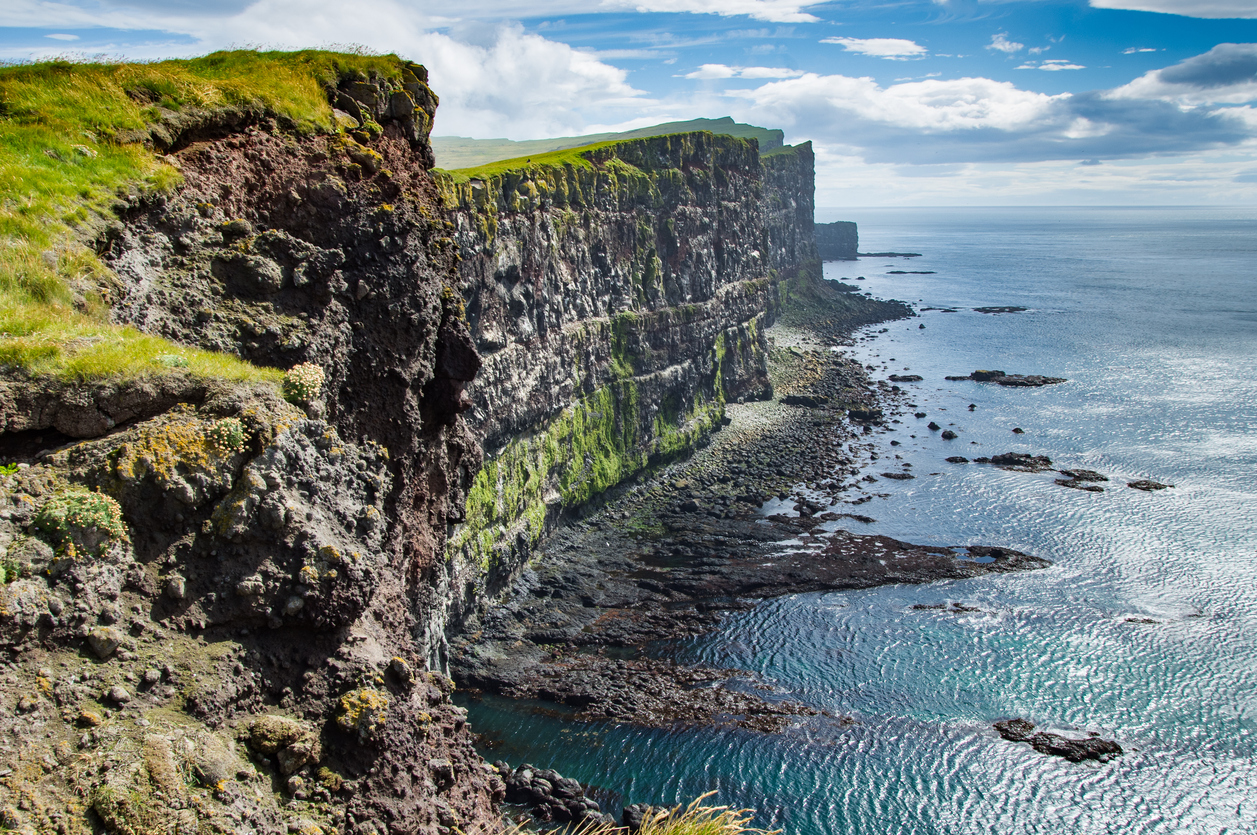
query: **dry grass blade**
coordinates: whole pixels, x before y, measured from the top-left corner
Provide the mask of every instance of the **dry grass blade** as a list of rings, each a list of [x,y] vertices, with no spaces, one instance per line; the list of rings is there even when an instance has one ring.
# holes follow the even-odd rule
[[[781,830],[766,830],[752,826],[752,809],[736,809],[726,806],[708,806],[703,803],[717,792],[711,791],[698,797],[688,805],[659,810],[643,821],[641,828],[637,831],[638,835],[780,835]],[[566,830],[566,835],[624,835],[628,830],[623,827],[611,824],[588,822]],[[507,829],[506,835],[522,835],[532,831],[522,826],[516,825]]]

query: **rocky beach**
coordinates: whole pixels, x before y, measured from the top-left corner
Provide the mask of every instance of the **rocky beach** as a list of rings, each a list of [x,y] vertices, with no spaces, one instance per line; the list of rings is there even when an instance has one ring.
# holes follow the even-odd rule
[[[894,431],[917,406],[900,387],[873,380],[866,368],[832,348],[851,343],[852,329],[831,307],[841,291],[828,289],[769,330],[769,366],[775,399],[728,405],[726,425],[688,459],[616,493],[581,518],[563,524],[541,545],[537,558],[484,616],[469,623],[452,648],[452,673],[462,689],[573,707],[573,720],[667,727],[676,723],[725,724],[770,734],[819,711],[774,694],[774,688],[745,671],[679,665],[668,657],[668,642],[711,631],[728,612],[746,609],[767,598],[804,592],[866,588],[895,583],[921,583],[1043,568],[1048,561],[997,545],[956,548],[922,546],[844,529],[874,521],[855,510],[878,494],[878,479],[911,479],[910,468],[877,455],[869,436]],[[885,305],[887,315],[906,316],[910,308]],[[826,522],[844,522],[843,529],[822,529]]]

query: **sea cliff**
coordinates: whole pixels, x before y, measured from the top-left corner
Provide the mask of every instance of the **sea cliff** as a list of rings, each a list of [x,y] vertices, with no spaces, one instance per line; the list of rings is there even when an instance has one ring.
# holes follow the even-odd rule
[[[764,331],[788,300],[820,282],[812,229],[812,153],[807,145],[760,154],[756,142],[702,132],[610,143],[460,172],[434,172],[429,134],[438,106],[422,66],[389,57],[241,52],[149,65],[37,65],[0,70],[5,161],[20,187],[52,195],[21,216],[6,207],[0,426],[0,494],[0,677],[0,810],[4,827],[21,832],[466,832],[496,829],[505,784],[473,751],[464,712],[449,701],[448,632],[493,601],[558,522],[595,504],[612,488],[692,451],[722,425],[726,403],[770,396]]]
[[[685,454],[721,426],[726,402],[770,397],[764,333],[779,308],[784,281],[815,282],[816,258],[810,231],[813,183],[811,148],[805,145],[761,158],[754,142],[704,132],[609,143],[575,155],[563,153],[494,169],[438,176],[452,212],[460,255],[460,291],[483,368],[467,389],[472,405],[465,418],[481,440],[487,457],[468,495],[465,516],[450,530],[451,587],[466,592],[449,600],[454,623],[509,582],[553,524],[619,483]]]

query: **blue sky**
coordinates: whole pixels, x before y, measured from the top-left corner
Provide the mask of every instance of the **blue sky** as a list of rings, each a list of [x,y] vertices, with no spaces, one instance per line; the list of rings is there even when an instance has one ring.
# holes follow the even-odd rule
[[[352,44],[400,54],[428,65],[441,103],[435,134],[524,139],[642,126],[667,120],[724,116],[786,130],[788,141],[812,140],[818,152],[818,202],[821,206],[1048,204],[1257,204],[1257,0],[840,0],[817,4],[787,0],[472,0],[438,3],[395,0],[6,0],[0,10],[0,58],[14,61],[69,54],[151,59],[192,55],[230,46],[296,47]]]

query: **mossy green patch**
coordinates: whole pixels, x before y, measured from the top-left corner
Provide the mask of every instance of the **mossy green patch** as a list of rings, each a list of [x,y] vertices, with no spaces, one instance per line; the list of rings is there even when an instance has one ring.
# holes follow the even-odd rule
[[[57,551],[71,557],[82,551],[92,554],[99,554],[112,542],[126,537],[127,533],[119,503],[110,496],[80,488],[71,488],[48,499],[35,516],[34,525],[39,532]]]

